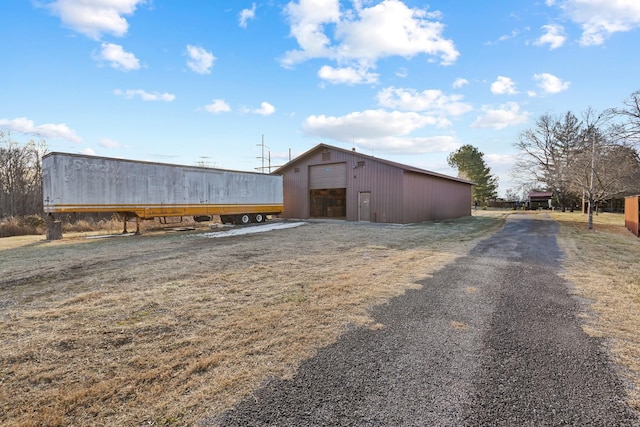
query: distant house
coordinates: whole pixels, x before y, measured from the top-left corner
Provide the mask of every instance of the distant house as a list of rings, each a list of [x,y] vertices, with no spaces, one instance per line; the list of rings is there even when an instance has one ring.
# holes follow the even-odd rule
[[[283,176],[284,196],[284,212],[279,217],[300,219],[317,218],[330,218],[351,221],[365,221],[387,223],[411,223],[469,216],[471,212],[471,196],[472,182],[362,154],[352,150],[346,150],[324,144],[320,144],[272,172]]]
[[[528,194],[527,206],[530,209],[546,208],[545,209],[551,208],[552,204],[553,193],[549,192],[531,191]]]

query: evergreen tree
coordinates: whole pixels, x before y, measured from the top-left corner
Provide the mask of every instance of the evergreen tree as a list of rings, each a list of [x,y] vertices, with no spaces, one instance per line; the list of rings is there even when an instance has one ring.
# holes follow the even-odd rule
[[[447,159],[449,165],[458,169],[458,177],[475,182],[476,184],[472,190],[472,198],[479,203],[485,203],[489,200],[497,197],[498,178],[492,175],[490,169],[486,164],[484,160],[484,154],[475,147],[469,145],[465,145],[449,155]]]

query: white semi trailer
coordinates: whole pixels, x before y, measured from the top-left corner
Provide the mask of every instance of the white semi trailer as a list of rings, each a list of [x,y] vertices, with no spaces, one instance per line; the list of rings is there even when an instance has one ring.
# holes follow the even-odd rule
[[[43,191],[44,211],[52,216],[57,213],[90,212],[108,212],[119,213],[125,217],[125,231],[127,217],[135,217],[139,233],[139,220],[160,217],[191,216],[198,219],[219,215],[223,223],[235,223],[244,224],[264,221],[268,215],[277,215],[283,211],[283,176],[276,175],[139,161],[54,152],[44,156],[42,161],[43,173]]]

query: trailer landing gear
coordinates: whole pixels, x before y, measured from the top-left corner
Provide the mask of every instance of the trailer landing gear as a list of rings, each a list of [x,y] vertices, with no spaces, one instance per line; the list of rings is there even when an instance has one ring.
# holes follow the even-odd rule
[[[123,213],[124,223],[123,233],[121,234],[128,234],[127,227],[128,218],[128,214],[127,213]],[[135,216],[136,220],[136,230],[134,234],[137,235],[141,235],[140,228],[140,219],[137,215]]]
[[[62,225],[61,221],[56,221],[53,214],[49,213],[47,217],[47,221],[46,240],[59,240],[63,238],[62,233]]]

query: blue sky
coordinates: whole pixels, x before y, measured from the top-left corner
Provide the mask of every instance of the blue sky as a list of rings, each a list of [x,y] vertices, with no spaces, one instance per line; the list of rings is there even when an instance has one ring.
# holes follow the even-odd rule
[[[0,126],[18,141],[45,139],[48,150],[252,171],[262,166],[260,145],[264,135],[265,153],[276,167],[322,142],[445,174],[457,175],[446,163],[447,155],[465,143],[479,148],[499,181],[501,195],[514,185],[509,175],[517,153],[513,145],[521,131],[531,128],[542,114],[583,113],[589,106],[597,110],[622,106],[623,100],[640,88],[640,0],[494,0],[490,1],[336,0],[249,1],[237,0],[3,0],[0,4],[0,83]]]

